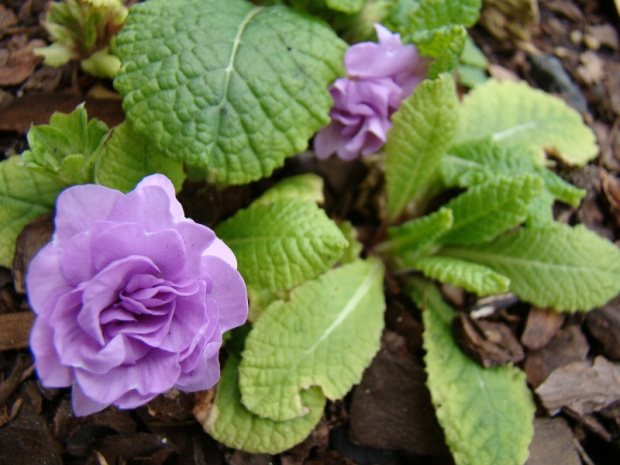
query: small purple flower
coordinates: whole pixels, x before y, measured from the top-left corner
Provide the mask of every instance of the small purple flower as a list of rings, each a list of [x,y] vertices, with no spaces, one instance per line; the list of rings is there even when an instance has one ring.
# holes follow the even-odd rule
[[[376,152],[386,143],[387,132],[391,127],[390,117],[400,106],[403,100],[412,94],[414,90],[426,77],[428,69],[428,60],[420,56],[414,44],[402,45],[399,34],[393,34],[383,26],[376,23],[375,27],[380,43],[365,42],[352,45],[345,54],[344,62],[349,78],[339,78],[329,89],[334,101],[330,115],[332,120],[330,124],[318,132],[314,141],[314,149],[318,158],[325,159],[335,152],[340,159],[349,160]]]
[[[218,354],[222,341],[222,333],[245,323],[248,309],[246,287],[236,268],[236,260],[231,250],[207,227],[186,219],[171,182],[164,175],[153,175],[146,178],[128,195],[99,185],[84,185],[68,188],[58,197],[53,240],[32,259],[27,276],[28,299],[37,316],[30,338],[30,347],[35,356],[37,372],[45,387],[72,387],[73,410],[80,416],[99,411],[112,404],[122,408],[134,408],[173,388],[188,392],[209,389],[219,380]]]

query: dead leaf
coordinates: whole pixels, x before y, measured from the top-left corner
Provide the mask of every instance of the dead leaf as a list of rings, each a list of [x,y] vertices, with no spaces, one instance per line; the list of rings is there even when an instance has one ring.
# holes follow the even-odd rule
[[[590,51],[582,53],[579,57],[581,64],[577,69],[577,73],[579,76],[586,84],[591,85],[600,82],[604,76],[604,63],[597,53]]]
[[[17,18],[12,10],[5,7],[4,5],[0,4],[0,31],[4,31],[10,27],[17,24]]]
[[[529,41],[531,27],[538,24],[539,20],[539,10],[537,0],[486,0],[480,16],[480,23],[493,35],[500,40],[515,38],[525,41]]]
[[[9,42],[7,48],[0,50],[0,86],[5,86],[18,85],[27,79],[34,71],[36,66],[42,62],[42,58],[34,55],[32,51],[36,48],[46,46],[45,42],[39,39],[34,39],[29,41],[26,35],[21,34],[19,35],[14,35]]]
[[[453,320],[452,328],[455,340],[461,349],[477,362],[486,368],[503,365],[510,362],[517,363],[524,359],[524,350],[506,324],[482,320],[473,320],[464,312],[459,312],[458,316]]]
[[[607,24],[598,25],[594,26],[589,26],[586,31],[586,35],[594,38],[598,42],[600,46],[605,46],[610,48],[613,50],[618,50],[619,44],[618,34],[615,28],[611,24],[607,23]]]
[[[617,224],[620,225],[620,180],[605,170],[601,169],[601,183],[606,197],[610,205],[611,212],[614,214]]]
[[[544,383],[536,389],[536,393],[540,398],[543,405],[551,415],[555,415],[563,408],[568,408],[577,414],[582,416],[599,411],[620,400],[620,364],[613,364],[603,357],[597,356],[593,365],[587,362],[576,362],[554,370]]]

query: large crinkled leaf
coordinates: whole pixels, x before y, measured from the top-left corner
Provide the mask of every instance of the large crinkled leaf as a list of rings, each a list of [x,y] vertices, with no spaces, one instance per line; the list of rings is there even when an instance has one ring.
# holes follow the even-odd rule
[[[312,201],[303,201],[291,198],[284,198],[267,205],[252,206],[238,212],[231,218],[218,225],[216,229],[217,234],[233,251],[237,258],[239,271],[249,286],[256,286],[269,290],[275,291],[288,289],[330,268],[338,259],[348,243],[335,223]]]
[[[424,334],[423,343],[426,354],[424,359],[428,376],[427,382],[438,420],[444,431],[447,443],[457,465],[522,465],[528,457],[528,447],[533,435],[533,422],[535,407],[523,372],[508,365],[486,369],[474,362],[461,351],[452,338],[451,322],[455,312],[442,299],[436,288],[430,284],[418,283],[410,292],[423,311]]]
[[[584,190],[576,188],[546,168],[536,165],[529,150],[522,145],[507,146],[488,139],[467,142],[451,147],[448,153],[442,158],[439,169],[442,180],[446,186],[468,187],[495,179],[498,176],[515,176],[529,173],[538,175],[543,178],[546,190],[556,198],[576,207],[585,194]]]
[[[123,106],[136,131],[152,139],[155,145],[169,157],[192,165],[206,168],[217,181],[232,184],[246,183],[268,175],[288,157],[305,149],[311,136],[329,121],[328,115],[332,102],[327,86],[343,73],[342,59],[346,45],[321,21],[283,6],[260,7],[243,0],[152,0],[132,6],[126,25],[117,37],[115,52],[123,62],[114,84],[124,97]]]
[[[320,204],[324,203],[323,185],[323,179],[319,176],[313,173],[307,173],[300,175],[287,177],[280,181],[253,202],[252,206],[264,205],[268,205],[280,199],[290,198],[294,199],[312,201]]]
[[[39,215],[49,212],[54,208],[56,197],[67,185],[63,183],[55,176],[33,170],[23,165],[21,157],[14,156],[0,162],[0,222],[0,266],[11,268],[17,238],[22,229]]]
[[[542,91],[534,89],[523,82],[489,80],[473,90],[463,99],[458,131],[455,139],[456,143],[490,137],[493,141],[512,146],[523,145],[527,147],[540,165],[544,160],[544,150],[551,151],[565,162],[572,165],[583,165],[597,155],[598,149],[593,132],[584,124],[580,115],[561,100]]]
[[[173,183],[177,192],[181,190],[185,177],[182,164],[166,157],[158,149],[154,148],[150,140],[134,131],[129,120],[114,128],[111,136],[106,142],[99,154],[95,168],[95,182],[99,184],[126,192],[131,191],[145,176],[155,173],[165,174]]]
[[[302,403],[308,408],[308,415],[281,422],[259,417],[248,410],[241,403],[241,395],[238,384],[238,369],[239,361],[238,357],[231,355],[228,359],[220,379],[215,400],[207,418],[202,423],[205,431],[218,441],[229,447],[252,453],[276,454],[289,449],[307,438],[321,418],[326,400],[319,387],[314,387],[301,392]]]
[[[366,261],[360,260],[329,271],[315,280],[308,281],[295,289],[288,302],[275,302],[268,307],[257,321],[247,339],[240,366],[240,384],[243,404],[251,411],[262,417],[283,421],[306,415],[308,410],[299,392],[311,386],[320,386],[325,396],[332,400],[341,398],[361,379],[363,372],[379,349],[385,304],[383,293],[383,264],[377,259]]]
[[[604,304],[620,292],[620,252],[615,245],[601,238],[581,225],[572,228],[566,225],[557,224],[541,229],[525,228],[505,234],[488,244],[470,245],[466,248],[444,247],[440,254],[482,264],[510,278],[511,282],[510,289],[523,299],[541,307],[551,307],[557,310],[566,312],[585,311]]]
[[[410,256],[416,256],[422,254],[431,250],[436,243],[437,239],[451,229],[453,222],[453,215],[451,210],[447,208],[440,208],[439,210],[423,217],[408,221],[396,227],[389,228],[388,232],[390,239],[376,247],[379,252],[389,252],[393,255],[406,254]]]
[[[392,116],[393,126],[388,135],[385,164],[388,200],[387,204],[388,218],[392,220],[396,219],[435,173],[442,157],[445,153],[456,129],[458,114],[458,104],[453,80],[450,76],[442,75],[437,80],[425,81],[415,90],[414,94],[405,100],[398,111]]]
[[[506,230],[523,222],[526,218],[532,201],[542,193],[543,181],[539,176],[527,174],[512,178],[498,177],[491,181],[471,187],[464,193],[447,203],[445,207],[451,209],[453,214],[453,225],[440,239],[441,243],[464,244],[472,244],[490,241]]]
[[[405,255],[401,260],[403,266],[421,271],[426,277],[457,286],[462,287],[466,290],[482,296],[505,293],[509,290],[510,279],[485,266],[479,264],[447,257],[436,256],[411,258]]]

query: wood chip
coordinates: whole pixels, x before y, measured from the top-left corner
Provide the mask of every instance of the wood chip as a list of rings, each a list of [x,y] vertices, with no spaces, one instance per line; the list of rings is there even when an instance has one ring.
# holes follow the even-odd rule
[[[600,355],[595,360],[593,365],[587,362],[576,362],[554,370],[545,382],[536,389],[536,393],[540,398],[543,405],[551,415],[555,415],[563,408],[568,408],[579,415],[586,415],[601,410],[615,402],[620,401],[620,364],[613,364]]]
[[[540,350],[529,352],[526,357],[524,365],[528,384],[533,387],[539,386],[549,375],[553,370],[573,362],[581,362],[586,360],[587,353],[589,352],[589,346],[587,341],[579,326],[575,325],[571,325],[558,331],[548,344]]]
[[[603,307],[588,313],[586,317],[586,323],[589,334],[596,340],[606,357],[616,361],[620,361],[620,298],[616,298]]]
[[[0,86],[7,86],[18,85],[30,77],[38,64],[42,62],[42,58],[34,55],[33,50],[39,47],[45,46],[45,42],[39,39],[28,41],[27,35],[16,35],[11,38],[6,49],[0,50]]]
[[[0,351],[19,349],[28,347],[29,334],[35,317],[33,313],[29,312],[20,312],[0,315]]]
[[[530,456],[525,465],[581,465],[579,454],[575,446],[575,439],[571,429],[567,422],[562,418],[553,419],[541,418],[534,419],[534,436],[530,446]]]
[[[382,449],[399,449],[413,454],[438,456],[448,454],[442,432],[435,417],[428,390],[425,383],[426,377],[422,364],[410,358],[399,358],[383,349],[375,358],[372,364],[366,371],[360,384],[355,389],[350,410],[351,438],[354,443],[364,446]]]
[[[551,309],[541,309],[533,307],[529,311],[524,331],[521,337],[521,343],[527,348],[531,350],[538,350],[546,346],[563,324],[565,316]]]

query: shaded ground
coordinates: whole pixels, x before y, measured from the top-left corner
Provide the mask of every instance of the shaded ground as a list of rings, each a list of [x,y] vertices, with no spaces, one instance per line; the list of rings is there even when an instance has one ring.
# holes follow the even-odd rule
[[[329,404],[321,422],[308,440],[280,456],[253,455],[225,448],[206,435],[193,416],[208,402],[208,393],[196,396],[172,392],[133,412],[112,409],[81,419],[72,417],[68,390],[47,390],[38,384],[27,347],[27,337],[32,318],[23,294],[23,263],[49,235],[50,217],[39,220],[23,235],[13,270],[0,269],[0,464],[228,464],[232,465],[253,464],[452,464],[430,404],[422,362],[420,314],[411,303],[400,297],[397,283],[387,280],[388,308],[382,348],[360,384],[344,401]],[[530,464],[620,464],[620,302],[620,298],[586,315],[565,316],[510,300],[493,303],[495,311],[490,317],[469,318],[464,315],[454,323],[463,347],[482,363],[512,360],[525,370],[532,390],[547,382],[537,393],[538,410]],[[589,192],[580,209],[556,208],[559,220],[584,224],[611,241],[618,241],[620,218],[620,58],[618,35],[618,13],[612,1],[540,0],[538,13],[530,8],[533,2],[489,2],[473,37],[491,62],[489,72],[498,78],[525,79],[534,86],[559,95],[583,114],[598,136],[601,152],[597,161],[578,171],[557,166],[559,174]],[[25,135],[31,123],[46,124],[52,111],[69,111],[86,98],[89,114],[114,126],[124,119],[118,98],[110,92],[110,85],[93,79],[68,66],[56,70],[41,66],[30,50],[43,44],[46,36],[38,21],[47,0],[1,0],[0,5],[0,148],[5,158],[26,148]],[[380,181],[373,168],[360,163],[322,162],[296,157],[274,176],[280,177],[299,171],[317,171],[327,179],[327,209],[333,216],[351,219],[369,239],[374,233]],[[210,225],[248,203],[271,182],[267,181],[218,193],[202,185],[187,185],[182,199],[188,216]],[[445,287],[445,294],[458,309],[473,307],[471,297]],[[561,410],[553,419],[548,412]]]

